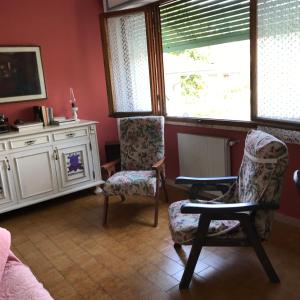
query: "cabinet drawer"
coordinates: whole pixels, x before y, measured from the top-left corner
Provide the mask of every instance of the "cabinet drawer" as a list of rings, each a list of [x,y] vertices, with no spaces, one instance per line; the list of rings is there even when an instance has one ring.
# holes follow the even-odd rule
[[[79,137],[83,137],[88,135],[88,130],[87,128],[83,128],[81,129],[73,130],[62,132],[58,132],[53,134],[54,141],[57,141],[70,139]]]
[[[43,135],[45,136],[38,136],[28,137],[25,139],[21,139],[11,140],[10,143],[11,148],[14,149],[26,147],[38,145],[50,143],[50,139],[48,135]]]

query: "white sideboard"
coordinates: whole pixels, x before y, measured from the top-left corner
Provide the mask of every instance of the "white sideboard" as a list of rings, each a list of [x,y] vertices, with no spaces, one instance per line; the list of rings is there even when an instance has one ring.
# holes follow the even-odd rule
[[[96,128],[96,122],[92,121],[80,121],[73,124],[61,126],[48,126],[39,131],[23,133],[15,132],[11,132],[0,135],[0,213],[12,210],[50,199],[84,189],[96,186],[102,184]]]

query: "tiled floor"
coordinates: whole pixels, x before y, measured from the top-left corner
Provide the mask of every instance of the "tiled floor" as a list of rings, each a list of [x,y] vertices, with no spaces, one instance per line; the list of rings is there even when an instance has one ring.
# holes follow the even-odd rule
[[[101,224],[103,202],[102,198],[89,191],[51,201],[15,212],[0,216],[0,225],[10,230],[12,234],[12,247],[16,255],[31,267],[32,271],[50,292],[55,299],[124,299],[128,300],[135,299],[206,299],[232,299],[300,299],[300,229],[279,223],[275,223],[272,238],[264,245],[281,279],[281,284],[270,284],[252,250],[244,248],[205,248],[198,263],[190,289],[185,291],[179,291],[178,284],[182,274],[184,262],[188,255],[190,247],[184,247],[180,257],[174,250],[168,229],[167,204],[161,203],[158,229],[153,227],[153,201],[143,199],[132,199],[123,203],[113,198],[109,213],[108,228],[103,228]],[[170,189],[170,198],[174,200],[184,197],[181,192]]]

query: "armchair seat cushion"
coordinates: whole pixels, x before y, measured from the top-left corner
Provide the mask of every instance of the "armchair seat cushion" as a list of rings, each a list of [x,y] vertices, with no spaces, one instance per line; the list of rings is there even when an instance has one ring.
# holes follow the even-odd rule
[[[108,196],[115,195],[133,196],[136,195],[150,196],[154,196],[156,192],[156,175],[155,171],[124,171],[118,172],[111,176],[106,182],[103,189],[105,194]]]
[[[198,229],[199,218],[200,214],[182,214],[180,210],[182,205],[192,202],[189,200],[183,200],[172,203],[169,208],[169,226],[172,238],[174,242],[183,245],[187,245],[192,244],[196,233]],[[208,236],[218,236],[225,235],[230,232],[236,232],[239,227],[239,221],[235,220],[212,220],[209,226],[208,232]]]

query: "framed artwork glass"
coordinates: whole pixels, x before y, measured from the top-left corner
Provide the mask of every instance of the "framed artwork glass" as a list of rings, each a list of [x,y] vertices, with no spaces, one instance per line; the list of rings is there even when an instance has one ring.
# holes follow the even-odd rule
[[[0,46],[0,103],[22,101],[40,99],[46,99],[47,97],[44,77],[41,57],[40,46]]]

